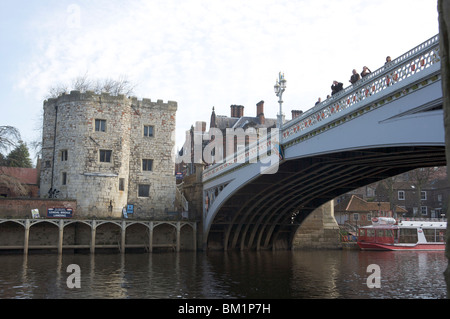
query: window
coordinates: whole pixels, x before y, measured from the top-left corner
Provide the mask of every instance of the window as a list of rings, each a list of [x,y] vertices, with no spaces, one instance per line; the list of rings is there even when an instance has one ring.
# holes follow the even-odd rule
[[[124,182],[125,182],[124,178],[119,178],[119,191],[124,191]]]
[[[101,150],[99,151],[100,155],[100,162],[105,162],[110,163],[111,161],[111,157],[112,151],[110,150]]]
[[[138,197],[149,197],[150,185],[139,185],[138,188]]]
[[[421,191],[421,200],[427,200],[427,195],[426,191]]]
[[[142,162],[142,170],[145,171],[152,171],[153,160],[151,159],[143,159]]]
[[[421,214],[423,215],[427,215],[427,206],[421,206]]]
[[[96,119],[95,122],[95,131],[100,132],[106,132],[106,120]]]
[[[62,150],[61,153],[61,161],[67,161],[68,159],[68,150]]]
[[[145,125],[144,126],[144,137],[153,137],[154,135],[154,128],[153,126]]]
[[[437,197],[438,202],[442,202],[443,198],[442,199],[442,194],[438,194]]]
[[[398,190],[398,200],[405,200],[405,192],[400,190],[399,192]]]
[[[64,172],[62,174],[62,185],[67,185],[67,174],[68,173]]]

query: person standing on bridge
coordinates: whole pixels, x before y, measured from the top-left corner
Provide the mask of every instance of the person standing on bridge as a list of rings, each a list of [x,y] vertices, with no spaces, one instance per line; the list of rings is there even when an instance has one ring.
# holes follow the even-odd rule
[[[339,82],[335,80],[334,79],[333,84],[331,87],[332,92],[332,96],[342,90],[343,90],[343,83]]]
[[[385,65],[387,66],[388,65],[392,62],[391,58],[392,57],[388,56],[387,55]]]
[[[365,67],[364,65],[363,70],[361,74],[362,79],[363,78],[372,72],[371,71],[366,65]]]
[[[360,80],[360,76],[357,72],[356,69],[353,69],[352,73],[353,73],[349,81],[351,84],[355,84],[356,82]]]

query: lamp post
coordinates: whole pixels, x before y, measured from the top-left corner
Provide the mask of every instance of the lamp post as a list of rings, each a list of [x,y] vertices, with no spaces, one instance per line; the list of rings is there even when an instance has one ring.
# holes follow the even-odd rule
[[[279,113],[277,117],[278,121],[277,122],[277,127],[280,131],[281,133],[282,123],[282,103],[283,103],[282,99],[282,95],[286,88],[286,81],[283,74],[279,71],[279,76],[274,87],[275,94],[279,97],[279,105],[280,109]]]

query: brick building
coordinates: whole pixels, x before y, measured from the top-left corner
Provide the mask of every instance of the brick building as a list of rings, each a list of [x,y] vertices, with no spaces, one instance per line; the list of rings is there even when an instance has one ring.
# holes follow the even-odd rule
[[[355,195],[368,202],[386,202],[390,203],[390,209],[393,213],[393,217],[420,218],[441,218],[448,208],[450,189],[450,185],[447,178],[446,167],[435,167],[431,168],[421,168],[369,185],[354,190],[336,199],[337,203],[350,200],[351,196]],[[399,207],[403,209],[394,211],[394,207]]]
[[[7,178],[2,181],[0,179],[0,197],[10,198],[12,197],[16,197],[35,198],[39,196],[39,173],[38,169],[32,168],[6,167],[0,167],[0,174]],[[15,186],[18,182],[21,186],[21,190],[18,190]]]
[[[214,128],[220,130],[223,139],[214,150],[215,154],[220,152],[221,156],[212,156],[212,162],[205,162],[206,165],[216,162],[225,161],[227,155],[233,154],[257,140],[260,128],[268,129],[276,127],[277,119],[266,118],[264,114],[264,101],[261,101],[256,104],[256,112],[255,116],[245,116],[244,111],[245,107],[241,105],[230,105],[230,116],[221,115],[217,115],[213,106],[209,126],[209,131],[206,130],[206,122],[196,122],[196,125],[191,127],[183,148],[178,155],[183,157],[183,152],[189,151],[190,159],[178,164],[176,168],[177,173],[184,176],[188,176],[195,173],[195,165],[199,160],[198,153],[196,156],[194,143],[197,141],[202,141],[200,150],[202,157],[206,146],[212,141],[203,137],[203,135],[209,135]],[[293,117],[299,115],[302,111],[293,111]],[[234,132],[234,136],[227,135],[227,130]],[[213,135],[212,140],[217,139]],[[201,135],[196,138],[196,134]],[[185,149],[190,146],[190,150]]]

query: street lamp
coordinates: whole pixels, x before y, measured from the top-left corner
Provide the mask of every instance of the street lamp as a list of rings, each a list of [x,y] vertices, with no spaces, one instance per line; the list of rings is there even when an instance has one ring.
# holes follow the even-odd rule
[[[283,103],[282,99],[282,95],[286,88],[286,81],[283,74],[279,71],[279,76],[274,87],[275,94],[279,97],[279,103],[280,111],[278,115],[277,127],[281,130],[282,124],[282,103]]]

